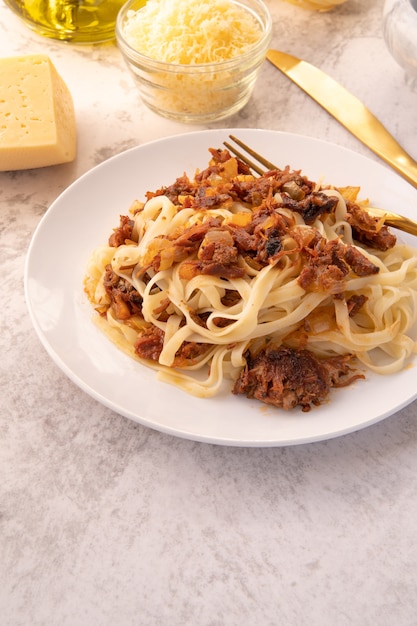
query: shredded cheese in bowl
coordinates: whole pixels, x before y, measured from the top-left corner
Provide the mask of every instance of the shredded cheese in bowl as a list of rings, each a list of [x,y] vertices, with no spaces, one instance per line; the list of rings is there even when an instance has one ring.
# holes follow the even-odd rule
[[[257,42],[262,34],[260,24],[253,14],[229,0],[212,0],[208,3],[203,3],[192,0],[184,0],[177,2],[170,0],[148,0],[147,4],[139,11],[129,10],[124,27],[124,37],[132,48],[151,58],[168,63],[183,64],[193,64],[221,62],[239,55]]]
[[[221,119],[235,112],[244,106],[250,98],[260,67],[265,58],[271,36],[271,17],[262,0],[213,0],[209,3],[192,0],[150,0],[145,4],[143,0],[130,0],[119,13],[116,32],[119,47],[138,84],[143,101],[152,109],[162,115],[182,121],[199,123]]]

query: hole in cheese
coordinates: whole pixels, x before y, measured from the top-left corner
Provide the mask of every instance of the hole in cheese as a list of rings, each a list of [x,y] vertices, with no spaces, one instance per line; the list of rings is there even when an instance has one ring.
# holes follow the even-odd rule
[[[76,154],[76,122],[72,97],[66,85],[47,55],[28,55],[0,59],[0,86],[3,97],[0,101],[0,119],[3,123],[0,127],[0,171],[19,170],[49,166],[72,161]]]

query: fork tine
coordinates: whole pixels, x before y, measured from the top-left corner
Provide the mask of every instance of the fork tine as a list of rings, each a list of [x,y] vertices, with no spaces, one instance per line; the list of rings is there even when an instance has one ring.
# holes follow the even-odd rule
[[[245,155],[230,144],[226,141],[223,142],[225,147],[229,149],[229,151],[250,167],[254,171],[261,176],[264,174],[265,170],[264,170],[258,166]]]
[[[249,154],[256,159],[256,160],[267,168],[267,170],[280,170],[275,164],[268,160],[260,154],[255,151],[239,139],[233,135],[229,135],[229,138],[242,148]]]

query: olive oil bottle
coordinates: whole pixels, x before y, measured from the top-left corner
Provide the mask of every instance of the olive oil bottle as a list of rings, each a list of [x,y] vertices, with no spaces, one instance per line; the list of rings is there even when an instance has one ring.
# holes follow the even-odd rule
[[[117,14],[125,0],[42,0],[38,1],[24,0],[5,0],[6,4],[23,19],[25,23],[38,33],[47,37],[75,43],[93,43],[106,41],[115,38],[115,25]]]

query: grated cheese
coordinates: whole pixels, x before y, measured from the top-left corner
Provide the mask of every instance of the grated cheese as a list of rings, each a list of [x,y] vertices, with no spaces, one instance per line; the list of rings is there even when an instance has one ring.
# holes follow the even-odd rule
[[[162,62],[184,64],[202,64],[228,60],[239,56],[259,40],[262,34],[261,26],[256,17],[245,8],[228,0],[212,0],[208,2],[192,0],[149,0],[140,11],[130,11],[124,26],[124,35],[129,45],[142,54]]]

